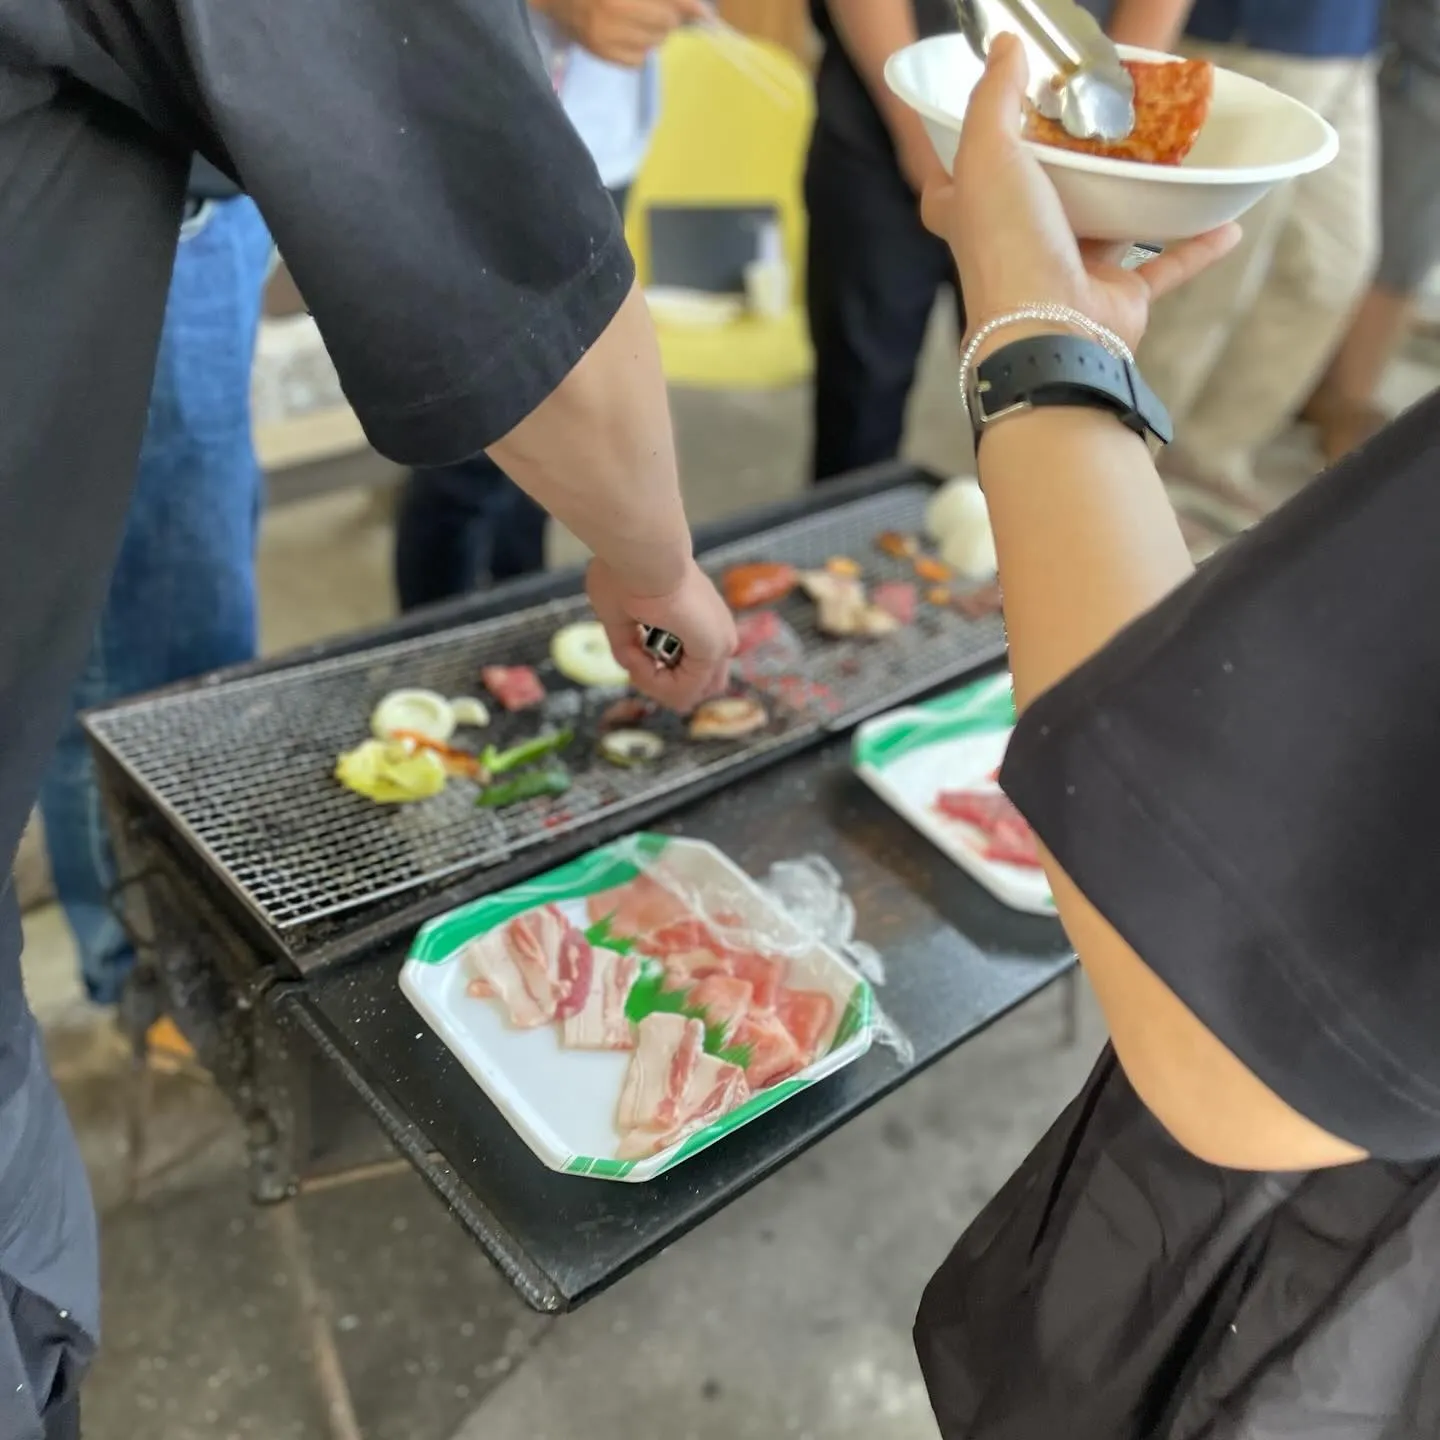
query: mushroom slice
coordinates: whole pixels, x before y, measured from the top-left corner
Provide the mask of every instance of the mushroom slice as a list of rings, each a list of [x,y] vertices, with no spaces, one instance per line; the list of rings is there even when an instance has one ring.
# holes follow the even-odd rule
[[[703,702],[692,715],[689,727],[690,738],[700,740],[743,738],[765,727],[769,719],[766,709],[758,700],[750,697],[722,697]]]

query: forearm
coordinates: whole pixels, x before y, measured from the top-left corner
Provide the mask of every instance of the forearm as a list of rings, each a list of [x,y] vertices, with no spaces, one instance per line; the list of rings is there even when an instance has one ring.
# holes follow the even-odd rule
[[[1174,513],[1144,442],[1099,410],[1047,408],[996,425],[984,438],[979,465],[1000,556],[1007,624],[1017,703],[1022,709],[1107,643],[1117,632],[1189,576],[1191,562]]]
[[[1194,0],[1117,0],[1107,29],[1115,43],[1172,53],[1176,46],[1193,7]]]
[[[487,452],[521,488],[572,531],[598,557],[624,576],[637,594],[666,595],[678,584],[693,549],[681,498],[667,394],[653,325],[638,284],[629,294],[609,326],[558,388]]]
[[[1100,410],[1040,409],[997,425],[984,439],[978,463],[996,537],[1017,706],[1022,710],[1106,644],[1116,633],[1184,581],[1193,568],[1171,506],[1145,443]],[[1047,854],[1045,864],[1062,921],[1099,999],[1118,1055],[1139,1095],[1182,1145],[1213,1162],[1243,1168],[1309,1168],[1354,1160],[1359,1153],[1310,1124],[1263,1085],[1180,1003]]]

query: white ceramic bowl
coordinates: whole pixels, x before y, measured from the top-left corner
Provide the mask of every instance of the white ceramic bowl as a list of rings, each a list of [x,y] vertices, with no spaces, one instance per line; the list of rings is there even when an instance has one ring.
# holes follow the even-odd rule
[[[1180,167],[1162,166],[1097,157],[1041,145],[1032,146],[1055,185],[1075,232],[1085,238],[1121,241],[1140,239],[1161,243],[1195,236],[1242,215],[1278,183],[1319,169],[1333,160],[1339,146],[1334,128],[1307,107],[1257,81],[1217,67],[1212,110],[1192,152]],[[983,67],[962,35],[949,34],[923,40],[892,55],[884,71],[891,90],[919,113],[943,165],[952,168],[967,103]],[[1122,45],[1122,58],[1161,60],[1175,58]]]

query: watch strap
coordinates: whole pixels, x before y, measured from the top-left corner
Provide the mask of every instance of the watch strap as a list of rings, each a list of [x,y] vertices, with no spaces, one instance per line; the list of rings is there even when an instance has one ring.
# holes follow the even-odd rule
[[[1116,357],[1089,338],[1058,334],[1029,337],[1010,343],[987,357],[972,373],[966,400],[977,441],[990,424],[1020,410],[1050,406],[1094,407],[1111,411],[1128,428],[1142,436],[1151,435],[1168,445],[1174,430],[1167,410],[1142,377],[1134,363]]]

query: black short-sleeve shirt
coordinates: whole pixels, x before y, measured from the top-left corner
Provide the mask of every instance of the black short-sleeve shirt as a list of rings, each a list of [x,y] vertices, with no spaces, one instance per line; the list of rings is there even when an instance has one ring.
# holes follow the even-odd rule
[[[1275,1092],[1318,1125],[1386,1160],[1411,1161],[1440,1156],[1440,455],[1439,394],[1423,403],[1219,557],[1026,711],[1007,758],[1002,782],[1071,877],[1152,969],[1223,1043]]]
[[[473,455],[511,428],[554,388],[610,321],[634,278],[616,214],[587,154],[561,112],[535,46],[522,0],[439,0],[419,7],[382,0],[224,0],[0,0],[0,874],[7,873],[102,602],[133,479],[191,155],[196,151],[238,181],[259,203],[328,342],[349,397],[376,446],[401,462],[438,463]],[[26,1046],[15,900],[0,890],[0,1097],[18,1084]]]
[[[21,985],[19,915],[8,871],[103,601],[131,490],[192,155],[198,153],[257,200],[326,339],[349,397],[376,446],[400,462],[439,463],[473,455],[510,429],[555,387],[608,324],[634,279],[616,213],[585,150],[559,109],[518,0],[0,0],[0,1215],[19,1216],[26,1197],[49,1197],[25,1224],[11,1223],[0,1246],[0,1286],[11,1301],[0,1329],[0,1431],[32,1436],[57,1363],[75,1367],[86,1346],[64,1328],[92,1331],[97,1311],[92,1232],[83,1173],[45,1078]],[[40,1293],[56,1332],[23,1321],[15,1284]]]

